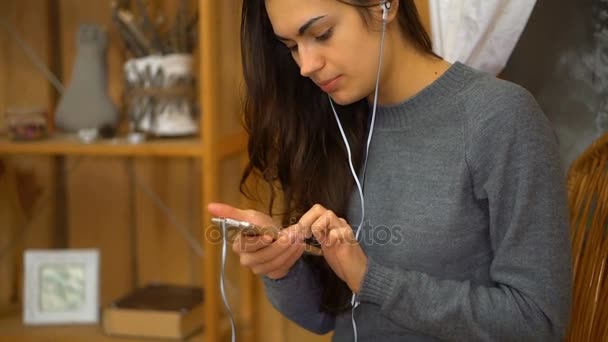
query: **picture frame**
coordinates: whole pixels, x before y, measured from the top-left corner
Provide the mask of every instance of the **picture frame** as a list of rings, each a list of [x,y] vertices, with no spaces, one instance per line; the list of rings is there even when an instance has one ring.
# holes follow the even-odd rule
[[[25,272],[23,310],[23,320],[26,325],[63,324],[90,324],[97,323],[99,319],[99,249],[54,249],[52,250],[26,250],[24,257],[24,266]]]

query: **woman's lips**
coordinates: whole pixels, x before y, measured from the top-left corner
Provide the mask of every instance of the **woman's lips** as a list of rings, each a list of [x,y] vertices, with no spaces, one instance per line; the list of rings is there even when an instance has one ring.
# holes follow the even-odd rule
[[[318,84],[321,89],[326,93],[330,93],[336,90],[338,86],[339,80],[341,79],[341,75],[323,83]]]

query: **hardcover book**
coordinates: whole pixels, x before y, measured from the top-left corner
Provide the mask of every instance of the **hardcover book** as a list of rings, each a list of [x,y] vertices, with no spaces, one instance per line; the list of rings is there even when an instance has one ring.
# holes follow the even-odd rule
[[[202,330],[203,316],[203,289],[199,287],[192,287],[162,284],[152,284],[137,289],[116,301],[103,310],[102,323],[104,332],[109,335],[156,338],[183,339],[195,334]]]

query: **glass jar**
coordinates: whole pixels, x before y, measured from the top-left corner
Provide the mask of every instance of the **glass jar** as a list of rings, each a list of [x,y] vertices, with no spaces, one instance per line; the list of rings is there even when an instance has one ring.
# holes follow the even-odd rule
[[[6,120],[9,136],[13,140],[24,141],[42,139],[48,137],[48,129],[47,110],[44,108],[35,108],[13,107],[6,110]]]

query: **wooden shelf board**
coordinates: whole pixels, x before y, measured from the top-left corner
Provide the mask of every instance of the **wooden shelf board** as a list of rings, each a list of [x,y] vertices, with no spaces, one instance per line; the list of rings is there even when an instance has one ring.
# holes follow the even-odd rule
[[[87,144],[82,142],[75,136],[59,135],[47,139],[35,141],[12,141],[5,137],[0,137],[0,154],[26,154],[49,155],[79,155],[102,156],[155,156],[178,157],[201,157],[203,153],[203,144],[200,138],[177,138],[149,140],[138,144],[129,143],[126,138],[104,139]],[[245,151],[248,136],[244,133],[237,133],[222,139],[218,144],[218,154],[222,157],[230,156]]]
[[[202,140],[195,138],[179,138],[149,140],[142,143],[136,144],[131,143],[125,138],[101,139],[89,144],[83,143],[75,136],[65,136],[59,135],[47,139],[36,141],[12,141],[4,137],[0,139],[0,154],[31,154],[54,155],[81,155],[104,156],[164,156],[187,157],[201,156],[203,152]]]
[[[22,322],[20,314],[0,317],[0,341],[21,342],[84,342],[123,342],[152,341],[148,339],[129,338],[105,335],[100,326],[96,324],[92,325],[46,326],[25,326]],[[200,332],[185,341],[189,342],[204,342],[203,333]]]

